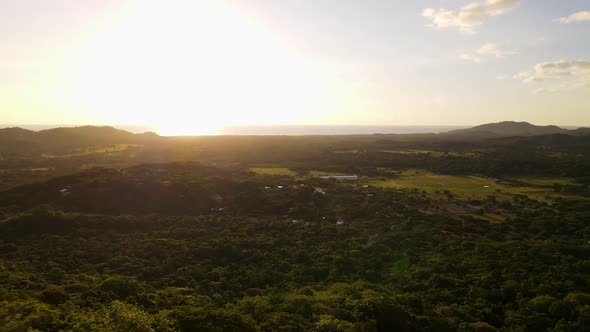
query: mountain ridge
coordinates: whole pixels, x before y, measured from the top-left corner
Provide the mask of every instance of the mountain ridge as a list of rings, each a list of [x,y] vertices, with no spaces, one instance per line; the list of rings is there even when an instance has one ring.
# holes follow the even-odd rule
[[[12,151],[17,152],[22,149],[45,149],[75,147],[86,146],[110,144],[133,143],[139,143],[159,138],[160,136],[151,132],[136,134],[123,130],[108,126],[83,126],[79,127],[55,128],[36,131],[16,127],[4,128],[0,129],[0,152],[7,152]]]
[[[502,121],[502,122],[482,124],[471,128],[454,130],[444,133],[450,135],[457,135],[461,134],[466,135],[489,136],[489,138],[498,137],[523,136],[538,136],[560,134],[573,135],[571,136],[585,135],[590,134],[590,128],[581,128],[570,130],[554,125],[538,126],[528,122]]]
[[[0,128],[0,150],[17,150],[19,146],[29,148],[34,147],[45,148],[106,144],[133,143],[152,141],[163,137],[153,132],[135,133],[109,126],[80,126],[78,127],[60,127],[36,131],[17,127]],[[504,137],[519,136],[523,137],[562,134],[573,136],[583,136],[590,135],[590,128],[585,127],[574,129],[566,129],[555,125],[539,126],[526,122],[505,121],[494,123],[488,123],[464,129],[458,129],[440,133],[440,138],[455,139],[459,138],[474,139],[486,139]],[[414,135],[412,134],[395,134],[399,135]]]

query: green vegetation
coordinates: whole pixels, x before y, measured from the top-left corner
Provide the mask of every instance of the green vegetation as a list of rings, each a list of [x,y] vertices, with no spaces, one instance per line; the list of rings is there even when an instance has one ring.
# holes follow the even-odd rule
[[[51,132],[36,140],[19,131],[23,140],[0,146],[0,331],[497,331],[586,331],[590,325],[590,159],[578,155],[590,146],[590,138],[565,136],[476,139],[394,135],[342,137],[240,137],[164,138],[130,135],[107,129]],[[321,175],[359,174],[361,181],[320,179]],[[64,158],[45,158],[40,155],[48,150],[58,156],[93,151]],[[561,158],[548,157],[546,152],[563,153]],[[379,151],[404,151],[412,153],[384,153]],[[331,153],[335,151],[358,151],[354,153]]]
[[[334,153],[341,154],[355,154],[359,153],[359,150],[342,150],[340,151],[334,151]]]
[[[457,157],[474,158],[478,156],[479,154],[475,152],[455,152],[423,150],[381,150],[377,152],[396,154],[409,155],[427,155],[433,157]]]
[[[558,184],[565,185],[574,183],[572,179],[554,178],[556,179],[544,178],[519,178],[516,184],[506,184],[496,179],[473,176],[458,176],[434,174],[430,172],[422,170],[407,170],[402,172],[398,173],[398,177],[384,180],[376,179],[370,180],[370,184],[377,187],[388,188],[399,188],[414,189],[426,192],[432,194],[445,194],[449,193],[464,198],[474,198],[479,199],[487,197],[491,195],[503,199],[509,199],[516,195],[525,195],[540,201],[555,200],[559,198],[567,198],[567,196],[555,191],[551,185]],[[578,199],[586,199],[582,197]]]
[[[380,180],[376,180],[369,182],[375,186],[389,188],[407,188],[434,193],[445,191],[449,191],[457,195],[463,196],[484,197],[488,196],[498,189],[507,189],[507,187],[499,185],[496,181],[486,178],[471,176],[455,176],[434,174],[430,172],[417,170],[410,170],[402,172],[400,177],[395,179]]]
[[[390,270],[390,275],[393,277],[398,277],[406,273],[410,266],[410,259],[407,255],[395,261],[393,265]]]
[[[524,177],[526,178],[520,178],[516,179],[516,181],[535,186],[544,187],[551,187],[556,184],[561,185],[566,185],[573,184],[575,183],[574,179],[570,178],[528,178]]]
[[[73,152],[62,154],[54,155],[56,154],[46,153],[42,154],[43,157],[48,159],[57,158],[67,158],[83,156],[91,155],[96,154],[107,154],[123,152],[133,148],[138,148],[142,146],[135,144],[116,144],[111,146],[97,147],[89,147],[81,149],[77,149]]]
[[[46,167],[41,167],[37,168],[31,168],[30,171],[37,172],[42,172],[49,171],[50,169]]]

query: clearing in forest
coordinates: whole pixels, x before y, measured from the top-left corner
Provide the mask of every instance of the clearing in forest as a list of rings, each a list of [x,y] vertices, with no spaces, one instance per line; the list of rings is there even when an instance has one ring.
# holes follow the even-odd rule
[[[476,176],[460,176],[436,174],[425,170],[407,170],[400,173],[398,178],[382,180],[372,180],[370,184],[377,187],[390,188],[402,188],[415,189],[432,194],[443,194],[446,190],[455,195],[464,198],[484,198],[491,195],[497,196],[499,198],[510,198],[515,195],[525,195],[540,201],[550,201],[564,196],[553,191],[548,184],[557,183],[571,183],[572,179],[554,178],[556,179],[542,178],[533,178],[519,179],[519,181],[528,185],[517,186],[505,184],[495,179]]]
[[[288,176],[295,176],[296,174],[297,173],[293,171],[288,168],[284,167],[258,167],[254,168],[250,168],[251,171],[257,174],[262,175],[269,175]]]

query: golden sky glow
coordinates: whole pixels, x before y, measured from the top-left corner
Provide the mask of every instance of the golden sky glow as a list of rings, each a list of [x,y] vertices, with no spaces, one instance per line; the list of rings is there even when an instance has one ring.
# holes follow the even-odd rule
[[[133,3],[82,49],[75,71],[74,90],[81,108],[93,110],[106,120],[122,123],[135,123],[138,119],[154,126],[163,134],[212,134],[221,125],[300,122],[325,108],[322,98],[329,94],[330,84],[321,77],[322,73],[281,43],[279,39],[222,2],[180,1],[171,7],[160,1],[138,1]]]
[[[378,125],[469,125],[506,120],[529,121],[537,124],[590,125],[590,46],[581,40],[590,33],[590,22],[575,14],[587,10],[585,0],[574,0],[557,6],[549,0],[540,0],[534,4],[516,0],[498,0],[493,7],[483,0],[443,2],[428,0],[406,1],[375,0],[365,1],[170,0],[166,1],[146,0],[21,0],[7,3],[0,13],[0,124],[115,125],[145,125],[165,134],[213,134],[218,127],[236,125],[305,124]]]

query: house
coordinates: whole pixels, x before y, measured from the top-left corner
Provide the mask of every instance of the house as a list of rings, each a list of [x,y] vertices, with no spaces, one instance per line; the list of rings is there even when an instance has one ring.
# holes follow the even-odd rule
[[[356,175],[346,175],[342,176],[322,176],[319,178],[324,179],[335,179],[339,181],[355,181],[359,180],[359,177]]]
[[[323,194],[321,195],[326,195],[326,191],[322,188],[317,187],[315,188],[314,189],[314,193]]]

